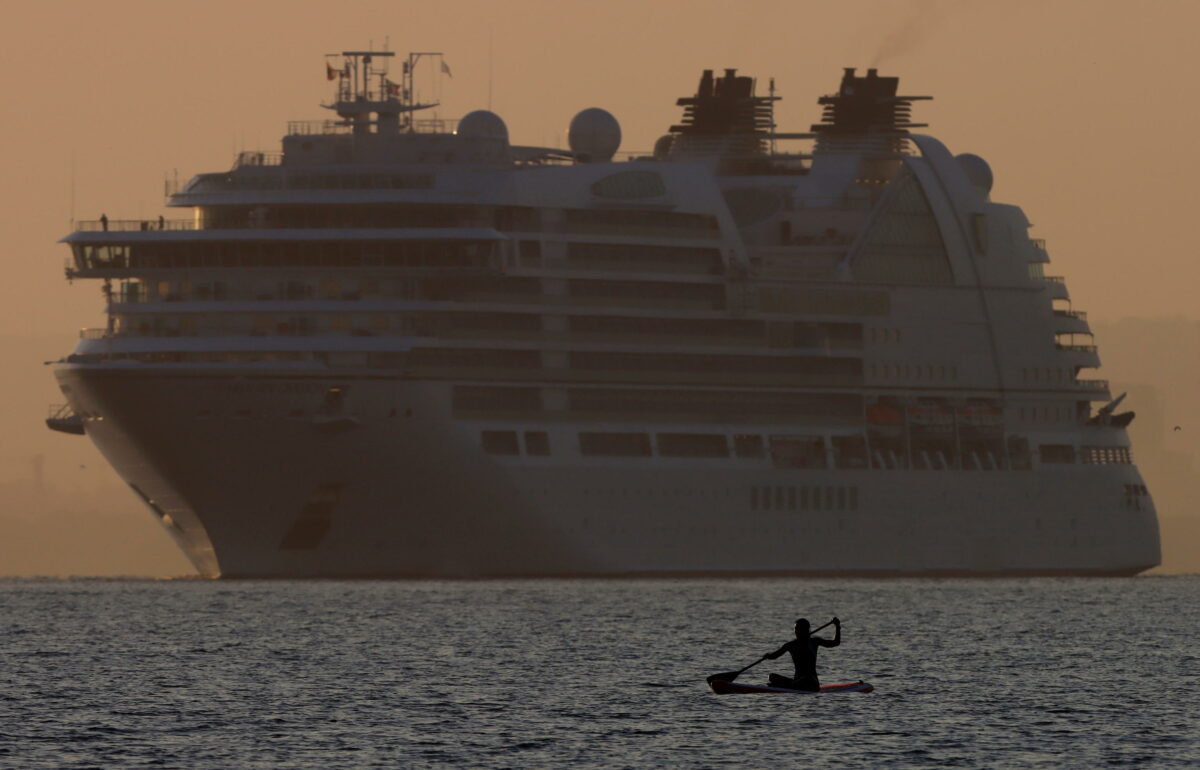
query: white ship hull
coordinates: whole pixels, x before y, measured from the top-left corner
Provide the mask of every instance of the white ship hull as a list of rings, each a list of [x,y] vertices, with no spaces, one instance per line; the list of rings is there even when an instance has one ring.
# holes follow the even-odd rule
[[[448,385],[379,379],[353,381],[351,413],[341,424],[284,416],[310,406],[338,379],[201,377],[139,376],[131,370],[60,370],[76,411],[108,414],[86,430],[128,483],[140,491],[202,575],[213,577],[475,577],[521,575],[776,574],[850,575],[935,574],[985,575],[1026,574],[1130,575],[1159,563],[1157,520],[1149,496],[1132,500],[1122,491],[1142,483],[1134,465],[1073,465],[1049,470],[967,471],[805,470],[772,468],[768,459],[584,458],[570,455],[569,441],[580,425],[543,423],[557,449],[553,457],[491,457],[479,447],[480,423],[451,419]],[[205,416],[206,404],[223,404],[222,413]]]

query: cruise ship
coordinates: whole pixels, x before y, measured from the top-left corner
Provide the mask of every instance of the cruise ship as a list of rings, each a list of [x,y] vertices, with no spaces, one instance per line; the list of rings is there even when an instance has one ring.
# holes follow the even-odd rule
[[[436,577],[690,575],[1134,575],[1161,561],[1156,510],[1132,457],[1120,396],[1092,374],[1100,362],[1085,313],[1074,308],[1064,279],[1047,273],[1048,251],[1019,207],[991,201],[992,171],[976,154],[953,154],[911,119],[918,96],[900,95],[897,78],[845,69],[809,131],[779,131],[773,115],[777,92],[734,70],[706,71],[652,151],[622,154],[619,121],[600,107],[573,116],[564,149],[515,145],[501,116],[484,109],[444,121],[417,87],[447,69],[439,54],[350,51],[327,58],[330,120],[289,123],[280,152],[241,152],[229,171],[200,174],[168,195],[187,218],[81,222],[63,241],[72,250],[66,278],[102,281],[107,326],[83,331],[75,350],[52,366],[67,403],[53,409],[48,426],[89,437],[205,577]]]

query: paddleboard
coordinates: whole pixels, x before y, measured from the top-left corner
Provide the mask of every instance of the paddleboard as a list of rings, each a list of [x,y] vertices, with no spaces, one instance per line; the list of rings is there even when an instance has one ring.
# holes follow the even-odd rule
[[[827,693],[854,692],[869,693],[875,688],[870,684],[862,681],[851,683],[846,683],[823,685],[819,691],[811,691],[799,690],[763,685],[755,685],[743,684],[721,680],[715,680],[710,683],[711,690],[718,694],[782,693],[810,695]]]

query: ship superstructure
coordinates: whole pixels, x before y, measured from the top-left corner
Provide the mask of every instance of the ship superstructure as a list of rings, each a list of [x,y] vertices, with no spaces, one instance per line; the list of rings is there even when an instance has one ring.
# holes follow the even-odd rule
[[[1106,382],[1087,376],[1100,364],[1085,314],[1073,309],[1064,280],[1044,274],[1048,253],[1019,208],[990,201],[991,170],[980,157],[951,153],[909,120],[915,97],[898,95],[898,79],[847,71],[810,132],[782,133],[752,77],[706,71],[679,121],[647,155],[616,158],[621,128],[607,111],[587,109],[572,120],[568,150],[513,145],[499,116],[478,110],[456,124],[423,120],[413,73],[441,64],[437,54],[410,54],[396,83],[388,78],[389,52],[350,51],[326,65],[336,87],[333,122],[291,124],[280,154],[241,153],[231,171],[198,175],[169,199],[189,220],[82,223],[69,237],[72,279],[100,279],[108,300],[108,327],[88,331],[55,371],[73,412],[56,411],[54,428],[85,431],[207,576],[334,576],[706,574],[1133,574],[1159,563],[1154,507],[1131,457],[1125,424]]]

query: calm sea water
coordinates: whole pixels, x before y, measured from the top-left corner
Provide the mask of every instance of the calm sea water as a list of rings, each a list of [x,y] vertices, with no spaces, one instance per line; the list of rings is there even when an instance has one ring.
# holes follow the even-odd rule
[[[399,582],[0,581],[0,766],[16,768],[152,767],[211,768],[481,767],[763,767],[805,765],[846,768],[935,767],[1200,767],[1200,577],[1122,579],[936,580],[772,580]],[[876,693],[815,696],[717,696],[706,690],[705,675],[742,666],[787,640],[797,615],[822,623],[835,613],[844,620],[843,646],[820,653],[823,682],[865,679],[877,685]],[[763,682],[770,671],[787,672],[783,659],[754,667],[738,681]]]

